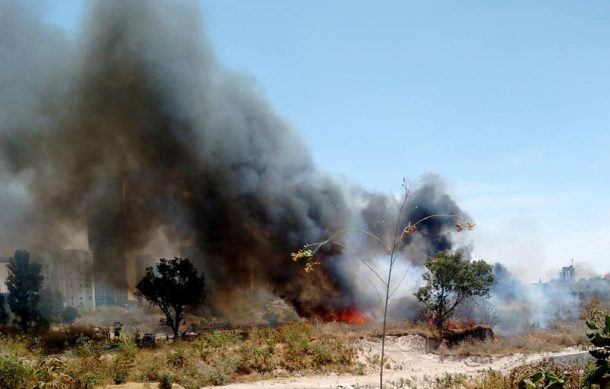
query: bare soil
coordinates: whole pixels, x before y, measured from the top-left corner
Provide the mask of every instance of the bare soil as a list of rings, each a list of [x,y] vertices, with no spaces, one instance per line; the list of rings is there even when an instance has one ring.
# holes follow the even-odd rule
[[[429,386],[435,378],[448,373],[457,373],[473,376],[484,370],[491,369],[501,371],[508,371],[517,366],[539,362],[546,359],[573,355],[577,358],[586,356],[587,352],[575,347],[567,348],[562,351],[550,353],[516,354],[504,356],[475,356],[467,357],[443,356],[443,349],[437,350],[436,354],[426,353],[427,346],[425,337],[416,335],[388,336],[386,343],[386,349],[387,361],[384,379],[388,386],[415,387],[419,388]],[[381,343],[381,339],[364,339],[357,342],[358,360],[362,367],[362,375],[317,375],[276,379],[226,385],[220,388],[244,389],[269,388],[281,389],[294,388],[378,388],[378,374]]]

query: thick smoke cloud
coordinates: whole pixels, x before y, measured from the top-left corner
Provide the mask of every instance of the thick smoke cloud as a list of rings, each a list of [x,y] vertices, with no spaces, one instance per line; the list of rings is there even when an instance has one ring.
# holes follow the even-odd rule
[[[301,315],[323,314],[359,303],[354,280],[342,273],[340,263],[348,263],[348,256],[330,249],[321,270],[304,276],[302,265],[288,261],[290,252],[306,243],[318,241],[333,232],[357,223],[384,236],[389,233],[395,203],[389,197],[342,185],[314,167],[306,146],[242,77],[222,68],[216,61],[202,29],[201,12],[189,1],[133,0],[108,0],[92,2],[78,36],[71,37],[41,22],[39,17],[19,2],[1,0],[0,5],[0,163],[3,186],[10,184],[22,190],[0,190],[1,205],[15,211],[2,219],[1,234],[21,232],[23,240],[1,240],[3,251],[11,250],[10,243],[19,242],[21,247],[41,251],[64,245],[75,233],[87,231],[90,248],[94,251],[95,273],[120,289],[126,285],[122,269],[127,257],[148,248],[161,231],[168,241],[177,242],[209,277],[213,303],[227,306],[239,290],[254,285],[268,289],[292,303]],[[404,246],[405,257],[419,263],[439,249],[451,249],[451,219],[437,219],[421,225],[421,235]],[[429,214],[462,214],[456,204],[446,195],[436,179],[429,179],[413,194],[404,223]]]

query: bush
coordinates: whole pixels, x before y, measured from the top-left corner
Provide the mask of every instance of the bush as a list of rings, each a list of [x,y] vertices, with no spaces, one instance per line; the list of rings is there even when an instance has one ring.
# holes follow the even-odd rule
[[[132,361],[135,357],[138,350],[137,346],[134,340],[130,339],[121,339],[119,347],[119,355],[123,360],[128,361]]]
[[[452,373],[446,373],[443,375],[435,378],[434,387],[439,389],[454,388],[460,388],[464,387],[466,383],[468,378],[466,375],[458,373],[450,374]]]
[[[79,316],[79,314],[75,307],[69,306],[65,308],[64,308],[61,314],[62,318],[63,323],[73,323]]]
[[[33,369],[28,366],[22,361],[15,357],[2,357],[0,360],[0,388],[7,389],[20,389],[25,386],[28,381],[33,377],[34,373]]]
[[[564,388],[566,384],[566,377],[562,374],[556,374],[551,371],[538,371],[529,377],[522,380],[519,384],[519,388],[529,389],[544,388]]]
[[[186,359],[186,355],[184,349],[180,348],[177,349],[173,351],[172,351],[168,357],[168,362],[175,367],[183,367]]]
[[[237,370],[240,372],[247,374],[253,372],[265,372],[272,371],[274,367],[272,360],[273,350],[270,345],[262,341],[257,342],[251,340],[246,342],[240,347],[239,352],[241,356]]]
[[[125,370],[121,369],[118,369],[113,372],[113,382],[116,384],[122,384],[126,382],[128,374]]]
[[[166,373],[164,373],[161,377],[159,383],[159,385],[160,389],[170,389],[172,388],[173,378],[172,376]]]
[[[281,330],[282,337],[290,352],[298,354],[306,352],[310,343],[310,338],[313,332],[313,326],[308,323],[294,323],[284,326]]]
[[[333,363],[334,360],[333,355],[333,351],[329,345],[324,342],[319,342],[311,346],[311,352],[314,358],[315,363],[318,365],[323,365]]]
[[[200,348],[211,348],[215,349],[228,347],[237,343],[241,340],[240,334],[236,331],[217,331],[209,332],[200,337],[193,342]]]
[[[228,379],[226,375],[226,374],[219,370],[215,369],[211,372],[211,373],[209,378],[213,384],[217,386],[224,385],[228,383]]]
[[[84,389],[93,389],[97,386],[101,384],[101,381],[99,377],[93,373],[87,373],[83,376],[82,381],[82,385]]]
[[[41,337],[37,339],[38,344],[42,346],[43,350],[46,354],[50,354],[61,353],[67,348],[81,345],[88,340],[93,340],[97,338],[97,334],[93,328],[89,326],[71,326],[60,330],[50,330],[44,333]]]
[[[589,352],[596,360],[596,365],[595,370],[592,371],[587,378],[589,384],[596,384],[603,388],[610,387],[610,368],[609,364],[610,358],[610,315],[606,315],[603,323],[599,324],[592,320],[587,320],[586,324],[591,332],[586,333],[592,345],[592,347]]]

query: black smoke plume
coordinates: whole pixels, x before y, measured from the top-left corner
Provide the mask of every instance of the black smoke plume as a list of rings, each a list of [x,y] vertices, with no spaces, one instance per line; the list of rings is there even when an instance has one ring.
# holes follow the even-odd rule
[[[340,272],[334,261],[349,261],[348,257],[332,250],[320,271],[305,275],[301,264],[290,262],[290,252],[355,223],[386,236],[395,207],[391,198],[344,186],[316,168],[303,142],[243,77],[219,66],[205,38],[199,9],[190,1],[132,0],[91,1],[78,33],[73,36],[44,23],[26,2],[0,0],[0,200],[2,204],[0,247],[7,252],[18,246],[41,252],[59,247],[85,233],[94,256],[96,277],[123,289],[126,257],[142,251],[161,235],[183,247],[210,279],[212,299],[218,305],[229,304],[234,291],[252,285],[269,289],[293,304],[301,315],[322,314],[358,303],[354,282]],[[405,222],[432,213],[462,214],[456,204],[446,195],[435,180],[428,180],[413,196]],[[451,249],[451,219],[438,219],[422,225],[422,234],[404,247],[418,263],[439,249]]]

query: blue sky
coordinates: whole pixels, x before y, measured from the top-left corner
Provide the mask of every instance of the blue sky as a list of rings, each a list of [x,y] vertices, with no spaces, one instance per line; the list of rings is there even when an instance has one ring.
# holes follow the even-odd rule
[[[200,0],[210,39],[221,62],[252,77],[278,113],[304,137],[318,165],[328,171],[379,191],[399,191],[402,176],[415,180],[428,172],[443,176],[451,193],[479,225],[471,236],[476,257],[505,262],[526,281],[547,280],[574,257],[576,266],[599,273],[610,272],[610,206],[608,200],[610,185],[610,47],[610,3],[602,1],[369,1],[347,0],[307,1]],[[84,4],[83,0],[48,0],[44,17],[77,35],[78,19]]]

